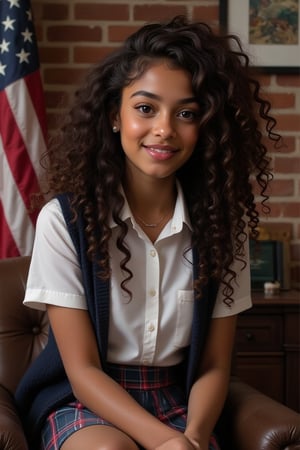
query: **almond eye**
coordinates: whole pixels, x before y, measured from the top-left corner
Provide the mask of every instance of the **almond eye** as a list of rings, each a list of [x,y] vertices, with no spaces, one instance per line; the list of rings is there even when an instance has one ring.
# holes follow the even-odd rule
[[[139,105],[135,108],[139,111],[144,114],[148,114],[152,112],[152,108],[148,105],[144,104],[140,105]]]
[[[179,115],[181,117],[184,119],[189,120],[195,120],[198,116],[198,114],[194,111],[188,110],[184,110],[180,112]]]

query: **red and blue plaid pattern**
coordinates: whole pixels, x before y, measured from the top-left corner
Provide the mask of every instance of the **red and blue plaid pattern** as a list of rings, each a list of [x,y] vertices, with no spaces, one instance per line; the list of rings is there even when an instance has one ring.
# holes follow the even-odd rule
[[[110,376],[123,386],[135,399],[142,406],[161,421],[171,427],[180,431],[184,432],[186,424],[187,412],[186,397],[183,390],[178,384],[178,367],[155,367],[137,366],[109,365],[109,372]],[[75,432],[85,427],[92,425],[113,425],[104,419],[94,414],[79,402],[77,401],[62,407],[50,414],[42,430],[42,450],[59,450],[66,439]],[[213,435],[210,442],[209,450],[220,450],[214,435]]]

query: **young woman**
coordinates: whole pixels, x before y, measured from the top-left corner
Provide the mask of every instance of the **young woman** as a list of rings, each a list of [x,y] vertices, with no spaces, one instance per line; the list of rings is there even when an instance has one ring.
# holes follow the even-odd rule
[[[117,450],[209,450],[220,448],[213,433],[227,394],[237,313],[251,307],[248,244],[249,233],[255,234],[258,218],[252,187],[255,177],[265,203],[267,185],[271,177],[259,123],[272,141],[280,139],[273,131],[275,120],[268,114],[270,105],[261,96],[259,83],[252,78],[247,59],[236,38],[215,35],[205,23],[189,23],[184,17],[176,17],[168,23],[146,25],[127,39],[121,48],[92,69],[85,83],[77,92],[75,101],[60,135],[49,151],[49,183],[53,198],[43,208],[39,216],[25,300],[28,306],[47,310],[51,325],[48,345],[20,382],[16,398],[24,417],[25,426],[36,439],[34,446],[48,450],[106,449]]]

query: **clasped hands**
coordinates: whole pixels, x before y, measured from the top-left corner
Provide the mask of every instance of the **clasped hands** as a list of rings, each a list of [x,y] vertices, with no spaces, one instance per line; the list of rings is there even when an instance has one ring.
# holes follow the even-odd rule
[[[193,439],[182,433],[179,433],[181,434],[168,440],[156,447],[155,448],[154,450],[208,450],[208,443],[206,446]]]

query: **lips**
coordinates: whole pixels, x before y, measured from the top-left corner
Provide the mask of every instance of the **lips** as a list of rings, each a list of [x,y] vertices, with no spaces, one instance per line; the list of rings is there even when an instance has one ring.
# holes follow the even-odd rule
[[[166,160],[171,158],[178,152],[177,148],[171,146],[165,145],[153,144],[155,145],[143,145],[143,147],[152,158],[159,160]]]

